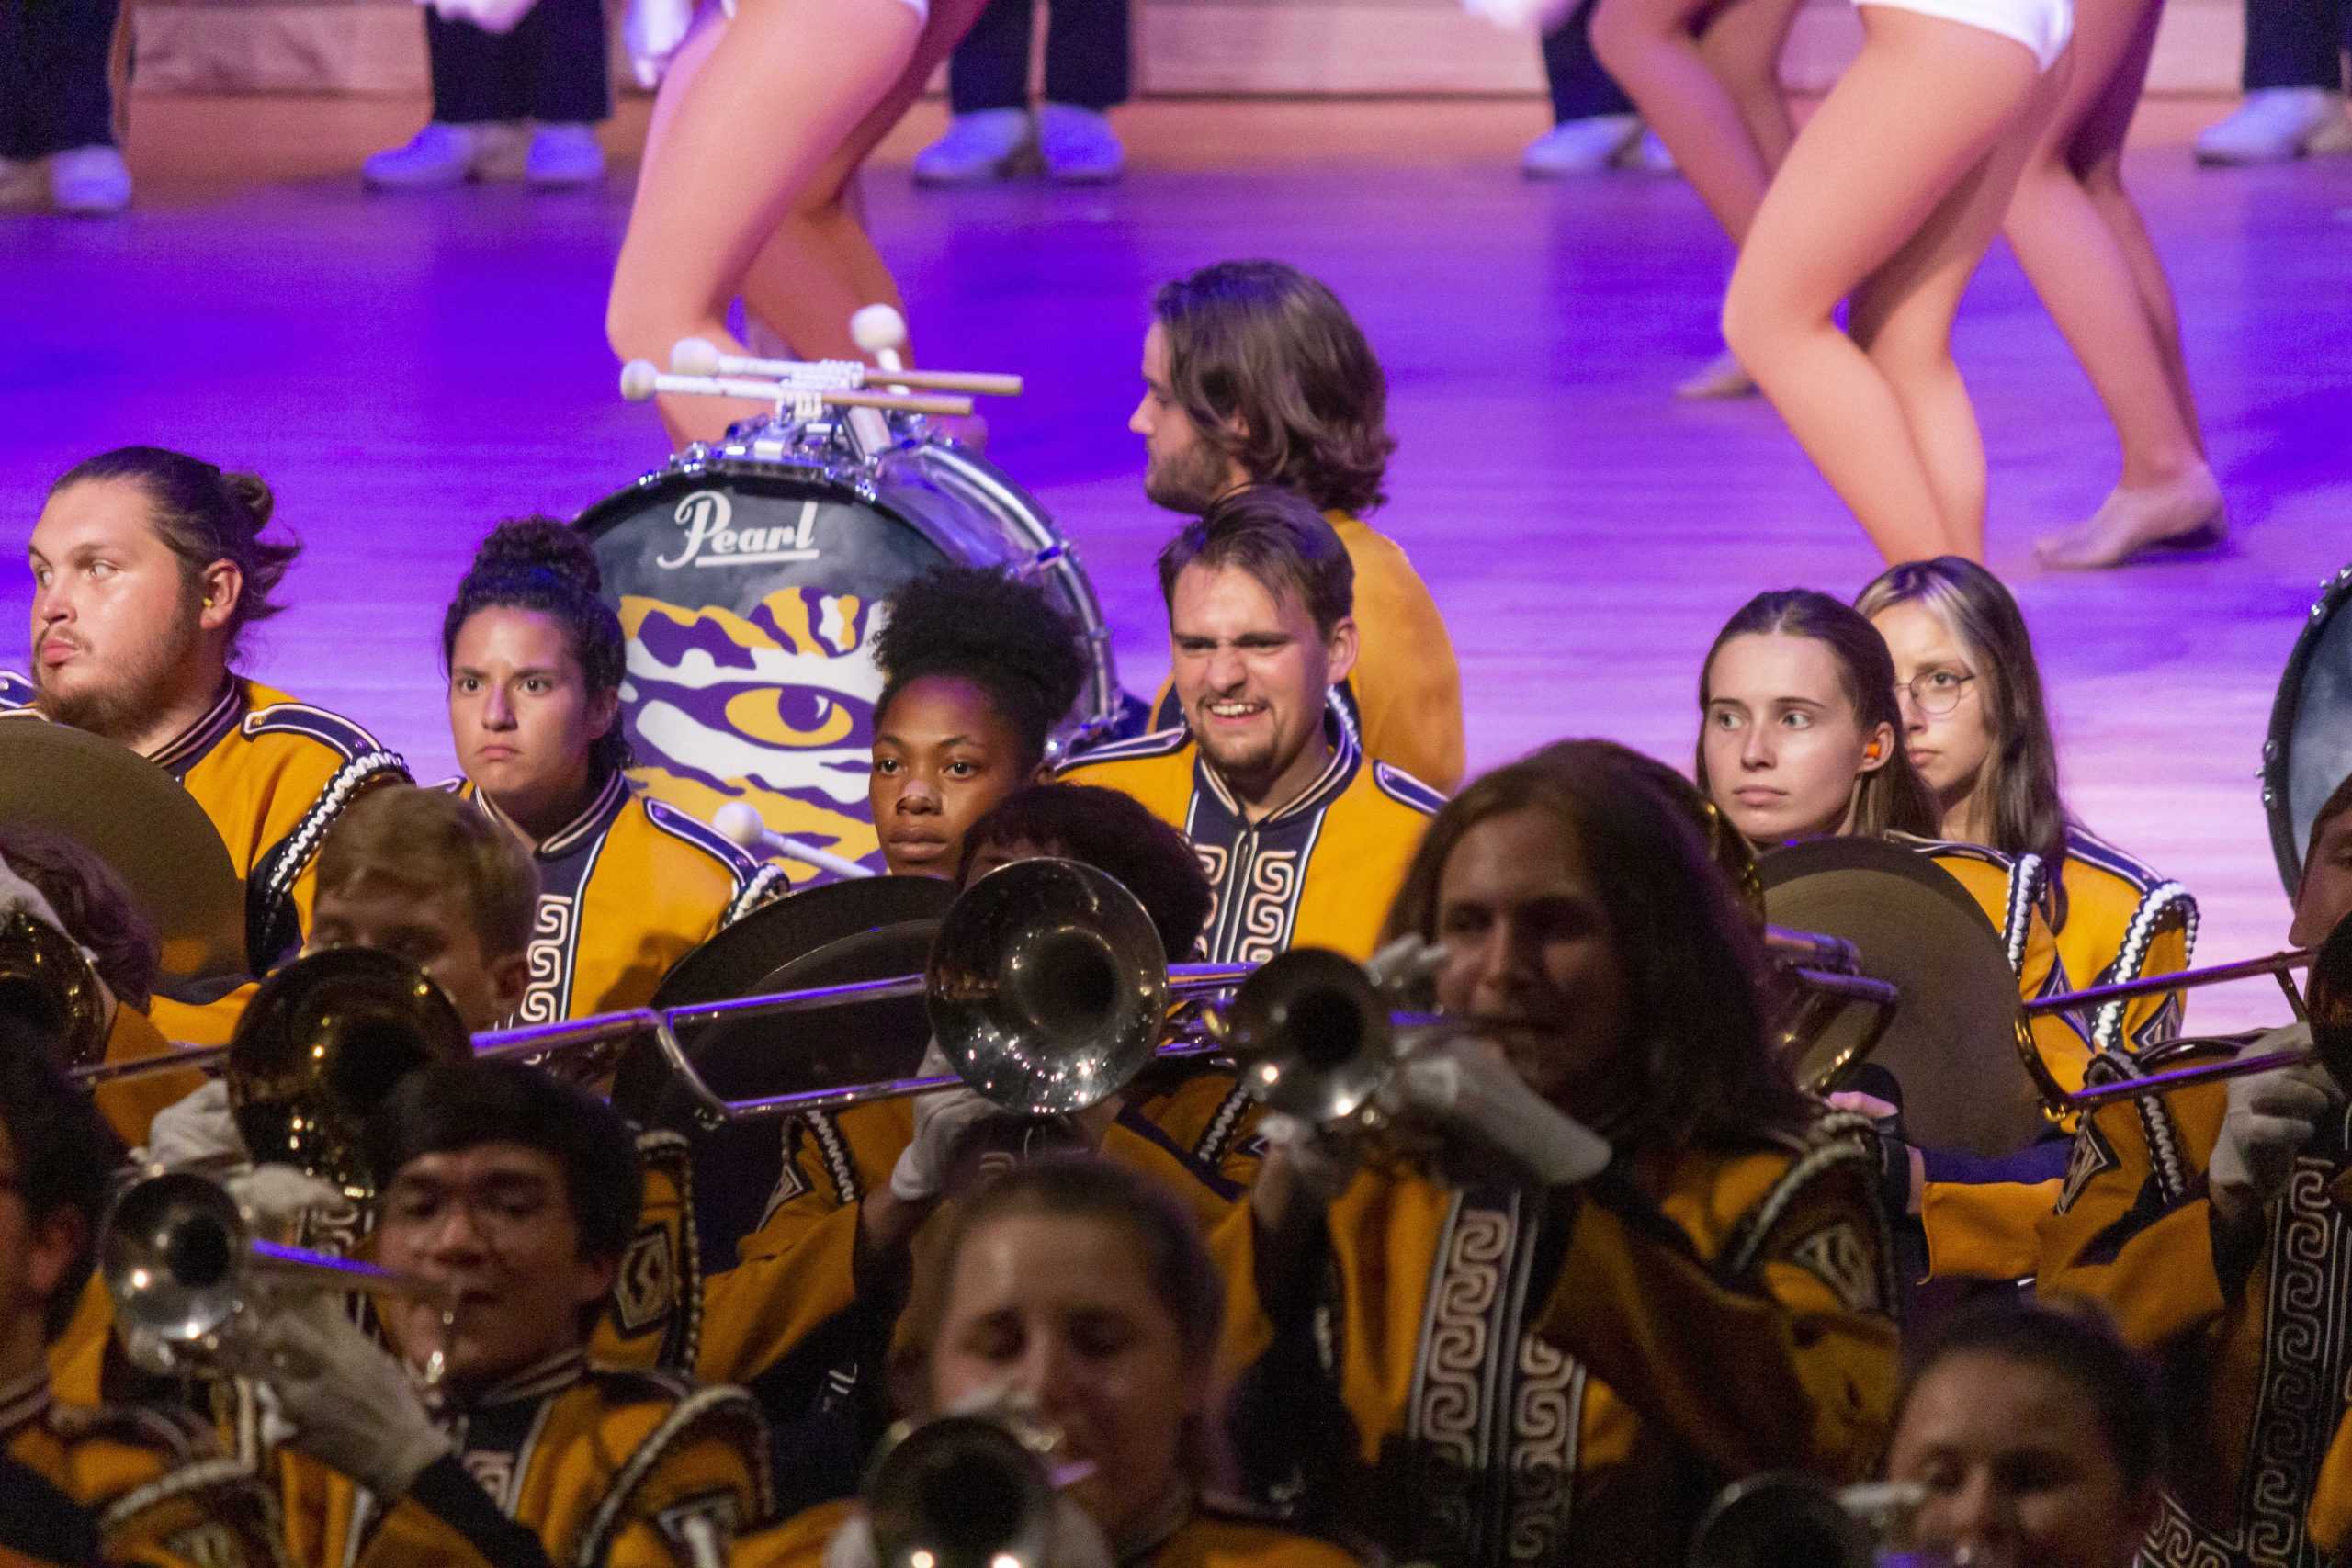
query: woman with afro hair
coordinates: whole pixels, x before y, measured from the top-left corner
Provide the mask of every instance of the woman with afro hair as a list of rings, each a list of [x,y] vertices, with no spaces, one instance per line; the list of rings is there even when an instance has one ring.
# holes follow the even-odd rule
[[[875,709],[869,805],[888,869],[893,874],[953,878],[957,874],[967,829],[1022,785],[1049,779],[1049,744],[1085,685],[1088,665],[1078,634],[1040,587],[993,569],[949,566],[933,570],[906,584],[890,602],[887,622],[873,646],[886,682]]]

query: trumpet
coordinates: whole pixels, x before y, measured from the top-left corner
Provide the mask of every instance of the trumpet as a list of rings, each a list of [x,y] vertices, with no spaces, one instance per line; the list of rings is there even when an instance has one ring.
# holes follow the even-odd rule
[[[1042,1568],[1053,1549],[1057,1491],[1091,1472],[1091,1466],[1051,1464],[1057,1435],[1015,1413],[951,1415],[894,1427],[867,1471],[863,1495],[879,1568]]]
[[[0,1010],[21,1013],[57,1036],[62,1065],[70,1068],[98,1061],[105,1054],[108,1030],[103,985],[78,946],[54,926],[24,909],[15,909],[0,919]]]
[[[2110,985],[2040,999],[2028,1005],[2029,1012],[2061,1010],[2269,975],[2278,976],[2300,1021],[2308,1022],[2312,1037],[2311,1049],[2272,1051],[2190,1065],[2066,1092],[2039,1075],[2056,1111],[2069,1113],[2315,1061],[2327,1067],[2340,1082],[2352,1086],[2352,916],[2346,917],[2316,948],[2288,950],[2265,957]],[[2235,1043],[2188,1037],[2165,1043],[2155,1054],[2159,1060],[2208,1052]],[[2309,970],[2305,990],[2298,994],[2289,976],[2296,969]]]
[[[1925,1490],[1916,1483],[1879,1483],[1836,1488],[1800,1472],[1769,1472],[1735,1483],[1718,1495],[1694,1531],[1686,1559],[1689,1568],[1781,1568],[1793,1563],[1814,1568],[1872,1568],[1933,1561],[1902,1552]]]
[[[203,1365],[234,1358],[243,1332],[240,1327],[263,1287],[383,1293],[440,1302],[446,1314],[455,1312],[455,1297],[432,1281],[333,1255],[255,1237],[236,1201],[223,1186],[187,1171],[155,1170],[132,1182],[117,1196],[104,1222],[98,1245],[98,1268],[121,1332],[155,1347],[171,1366]],[[426,1369],[427,1382],[435,1381],[440,1364],[437,1350]]]

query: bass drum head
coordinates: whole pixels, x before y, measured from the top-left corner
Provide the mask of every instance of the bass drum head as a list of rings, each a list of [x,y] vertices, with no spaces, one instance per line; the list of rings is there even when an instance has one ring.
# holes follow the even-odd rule
[[[681,462],[590,508],[575,525],[590,536],[628,644],[621,720],[634,757],[630,778],[653,796],[706,823],[729,800],[748,801],[772,829],[881,870],[883,862],[866,803],[873,713],[883,682],[870,653],[885,604],[904,582],[944,562],[1030,570],[1082,629],[1099,626],[1099,613],[1075,562],[1040,515],[1008,516],[1026,501],[1004,483],[1001,517],[932,475],[988,471],[971,456],[918,446],[895,452],[873,468],[731,457]],[[1115,682],[1100,659],[1101,678],[1081,700],[1082,716],[1116,702]],[[1022,535],[1052,541],[1046,553]]]
[[[2277,863],[2290,899],[2297,894],[2313,821],[2330,795],[2352,772],[2352,566],[2345,567],[2327,583],[2289,659],[2274,705],[2264,750],[2263,793]]]

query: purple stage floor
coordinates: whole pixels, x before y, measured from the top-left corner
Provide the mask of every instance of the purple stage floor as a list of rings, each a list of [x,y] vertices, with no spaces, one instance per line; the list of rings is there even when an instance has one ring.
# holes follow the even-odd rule
[[[992,410],[991,456],[1046,502],[1079,546],[1114,625],[1126,684],[1148,693],[1167,662],[1149,559],[1170,525],[1139,493],[1140,444],[1125,432],[1148,291],[1170,274],[1224,256],[1278,255],[1328,278],[1363,320],[1389,368],[1400,450],[1382,525],[1408,547],[1445,608],[1463,658],[1474,766],[1565,734],[1605,734],[1684,763],[1695,734],[1694,665],[1722,618],[1756,590],[1801,583],[1848,595],[1876,563],[1766,405],[1678,405],[1666,389],[1708,354],[1727,250],[1683,184],[1635,175],[1531,186],[1511,163],[1532,110],[1476,105],[1149,106],[1134,112],[1142,167],[1110,190],[916,193],[894,166],[868,180],[873,226],[902,278],[927,362],[1026,374],[1030,395]],[[391,200],[316,172],[241,185],[220,176],[255,122],[328,141],[387,110],[141,101],[141,207],[119,222],[0,215],[0,483],[21,539],[49,479],[87,453],[133,440],[180,446],[269,477],[309,550],[288,585],[294,609],[257,637],[254,672],[370,724],[428,777],[450,770],[435,647],[440,610],[476,538],[501,515],[583,508],[662,458],[650,413],[619,401],[600,327],[607,269],[627,211],[627,175],[584,197],[498,187]],[[2113,479],[2113,440],[2086,386],[2009,260],[1997,254],[1968,299],[1960,344],[1993,455],[1993,557],[2028,609],[2053,688],[2072,799],[2088,824],[2188,883],[2205,905],[2199,955],[2215,960],[2278,946],[2286,922],[2253,774],[2280,669],[2321,578],[2352,558],[2352,158],[2235,174],[2197,170],[2171,137],[2135,151],[2131,172],[2177,282],[2215,465],[2231,494],[2237,534],[2221,553],[2085,578],[2038,573],[2031,537],[2091,509]],[[2196,1024],[2275,1022],[2275,989],[2199,999]],[[0,665],[23,667],[27,581],[0,575]],[[1250,152],[1221,167],[1201,153],[1202,138]]]

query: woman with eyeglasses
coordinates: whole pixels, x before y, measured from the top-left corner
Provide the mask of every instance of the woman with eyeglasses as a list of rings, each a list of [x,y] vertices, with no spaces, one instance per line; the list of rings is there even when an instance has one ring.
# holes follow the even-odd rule
[[[1893,655],[1905,752],[1940,812],[1940,838],[2040,856],[2048,872],[2042,903],[2059,953],[2052,988],[2065,990],[2181,970],[2188,963],[2198,908],[2187,889],[2081,827],[2060,795],[2055,747],[2030,635],[2015,600],[1993,573],[1967,559],[1949,556],[1892,567],[1863,590],[1855,604],[1884,638]],[[2138,1049],[2177,1032],[2181,1009],[2177,992],[2107,1006],[2086,1020],[2093,1050]]]

